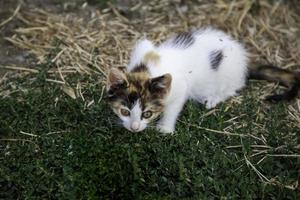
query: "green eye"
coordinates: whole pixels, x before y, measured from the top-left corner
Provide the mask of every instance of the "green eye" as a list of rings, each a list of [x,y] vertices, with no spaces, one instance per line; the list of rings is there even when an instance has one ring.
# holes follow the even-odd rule
[[[120,113],[124,116],[129,116],[130,115],[130,111],[126,110],[128,109],[123,109],[123,107],[120,111]]]
[[[152,116],[152,112],[151,111],[147,111],[143,113],[142,116],[142,117],[146,119],[151,117]]]

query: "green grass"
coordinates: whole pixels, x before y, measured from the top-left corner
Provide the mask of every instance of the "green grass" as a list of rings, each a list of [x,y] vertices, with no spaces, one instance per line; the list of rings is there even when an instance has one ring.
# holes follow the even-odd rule
[[[151,129],[141,133],[131,133],[116,125],[114,116],[103,99],[97,103],[101,96],[101,84],[88,84],[84,89],[85,102],[79,98],[73,100],[63,92],[58,84],[45,82],[45,74],[42,73],[37,80],[29,77],[12,79],[5,89],[16,91],[8,97],[0,99],[0,198],[9,199],[170,199],[253,199],[257,198],[272,199],[300,199],[300,189],[290,190],[279,184],[273,185],[263,182],[250,165],[246,166],[245,157],[263,174],[269,179],[273,178],[285,185],[291,185],[300,178],[300,159],[291,157],[267,157],[257,166],[256,162],[266,154],[250,157],[260,148],[253,148],[253,144],[262,145],[263,141],[250,137],[231,136],[202,129],[196,126],[217,130],[222,130],[230,124],[233,133],[242,134],[264,135],[268,145],[275,148],[268,149],[268,154],[296,154],[294,146],[299,143],[299,129],[289,121],[286,105],[282,103],[269,106],[258,100],[253,93],[257,92],[251,87],[243,91],[243,103],[228,107],[229,101],[219,105],[215,113],[205,117],[200,117],[208,111],[202,106],[191,102],[187,104],[180,118],[174,135],[163,136]],[[96,76],[75,76],[67,82],[97,83],[100,78]],[[226,121],[236,116],[240,116],[235,123]],[[87,102],[92,100],[96,102],[87,108]],[[264,129],[259,129],[256,124],[263,125]],[[241,145],[235,148],[227,148],[227,146]],[[285,146],[278,151],[275,147]],[[261,109],[260,115],[256,114],[258,109]],[[21,132],[33,134],[36,136],[27,135]]]

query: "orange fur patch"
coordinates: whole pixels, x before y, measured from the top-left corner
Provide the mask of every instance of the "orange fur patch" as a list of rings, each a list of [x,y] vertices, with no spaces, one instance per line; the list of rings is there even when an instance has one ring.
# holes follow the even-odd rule
[[[160,58],[159,54],[155,53],[157,52],[151,51],[147,53],[146,53],[144,57],[144,62],[147,63],[155,63],[159,62]]]

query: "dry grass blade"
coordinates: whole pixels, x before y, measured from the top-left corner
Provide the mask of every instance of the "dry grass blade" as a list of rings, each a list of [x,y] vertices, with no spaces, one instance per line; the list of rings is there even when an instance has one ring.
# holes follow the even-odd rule
[[[19,4],[15,10],[12,16],[11,16],[7,19],[0,23],[0,28],[9,22],[16,16],[19,11],[21,7],[21,4]]]
[[[33,137],[39,137],[39,135],[34,135],[36,134],[29,133],[22,131],[20,131],[21,134],[26,135]]]
[[[35,69],[32,69],[25,67],[9,66],[0,66],[1,68],[6,69],[12,70],[23,71],[35,73],[38,73],[39,71]]]
[[[76,99],[77,97],[73,88],[69,86],[63,85],[61,88],[65,93],[73,99]]]
[[[185,122],[181,120],[179,120],[180,122],[189,126],[195,127],[195,128],[211,132],[225,135],[230,136],[248,137],[249,137],[249,135],[241,134],[233,133],[225,131],[221,131],[207,128],[203,127],[193,124]]]
[[[270,180],[259,171],[249,160],[246,156],[247,155],[244,155],[244,159],[245,159],[247,165],[251,167],[263,182],[271,183],[270,182]]]

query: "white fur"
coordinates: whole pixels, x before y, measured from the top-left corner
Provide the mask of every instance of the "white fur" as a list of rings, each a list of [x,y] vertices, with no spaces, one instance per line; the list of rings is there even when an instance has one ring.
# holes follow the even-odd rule
[[[134,105],[130,111],[130,116],[126,116],[126,117],[121,115],[119,116],[121,119],[123,123],[123,126],[127,129],[134,132],[138,132],[144,130],[147,126],[147,120],[143,119],[141,119],[142,111],[140,101],[138,101],[134,103]]]
[[[147,52],[152,51],[156,52],[160,57],[159,62],[150,63],[146,64],[152,78],[168,73],[170,73],[172,77],[171,89],[166,101],[166,107],[162,118],[158,123],[157,127],[161,132],[168,133],[174,131],[176,120],[185,102],[189,99],[195,100],[206,105],[207,109],[215,107],[219,103],[236,94],[236,91],[242,88],[245,84],[247,72],[247,53],[242,45],[221,31],[210,28],[205,28],[193,33],[195,41],[191,46],[184,48],[177,47],[171,44],[170,39],[156,47],[153,43],[146,39],[138,42],[133,50],[128,67],[129,72],[136,65],[143,61],[143,57]],[[222,50],[224,56],[222,61],[217,70],[212,69],[209,57],[210,53],[215,50]]]
[[[130,61],[127,67],[128,71],[131,71],[136,65],[140,64],[145,54],[149,52],[150,51],[155,50],[155,48],[154,44],[150,41],[146,39],[145,39],[137,42],[131,54]]]

